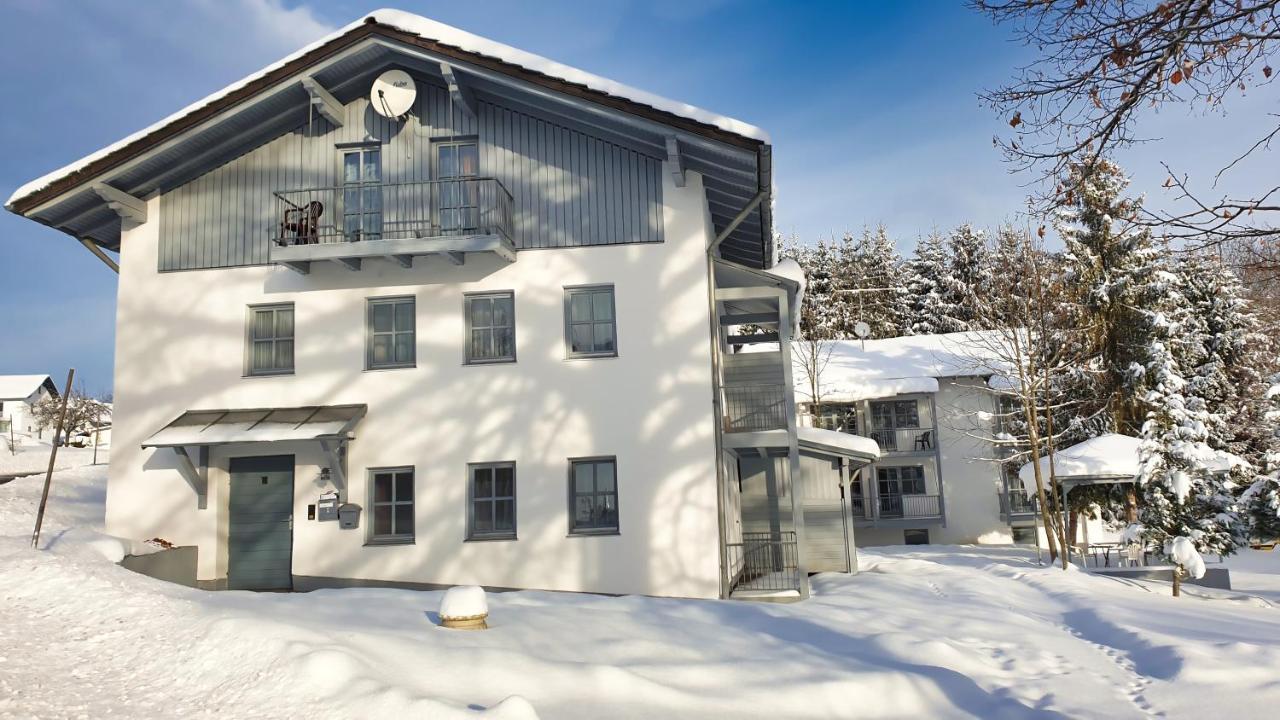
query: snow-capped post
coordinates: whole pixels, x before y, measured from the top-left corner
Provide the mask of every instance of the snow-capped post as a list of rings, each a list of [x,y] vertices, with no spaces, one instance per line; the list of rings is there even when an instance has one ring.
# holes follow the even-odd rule
[[[59,439],[61,436],[66,413],[68,399],[71,393],[74,374],[74,368],[70,368],[62,397],[61,408],[53,437],[49,461],[32,537],[32,548],[37,547],[51,482],[51,478],[55,465]]]
[[[1181,583],[1183,577],[1190,577],[1194,579],[1200,579],[1205,575],[1206,571],[1204,560],[1190,539],[1184,536],[1179,536],[1173,538],[1166,543],[1164,551],[1174,562],[1172,592],[1174,597],[1180,597]]]
[[[455,586],[446,591],[441,601],[439,612],[442,627],[455,629],[476,630],[488,629],[486,621],[488,613],[487,600],[483,588],[479,586]]]

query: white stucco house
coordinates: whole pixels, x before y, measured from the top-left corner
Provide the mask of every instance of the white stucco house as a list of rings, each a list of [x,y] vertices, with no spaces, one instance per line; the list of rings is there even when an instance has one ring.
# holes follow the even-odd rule
[[[47,397],[59,397],[59,391],[49,375],[31,374],[33,375],[0,375],[0,428],[7,432],[11,427],[14,432],[32,434],[40,430],[32,410],[38,402]]]
[[[793,265],[773,266],[770,138],[748,124],[629,87],[411,14],[380,10],[152,126],[16,190],[6,208],[73,237],[119,273],[113,419],[106,530],[124,538],[156,538],[197,549],[195,574],[202,587],[264,589],[376,584],[427,586],[458,584],[697,597],[808,593],[806,561],[850,555],[850,539],[820,534],[821,550],[805,542],[806,508],[794,501],[793,478],[814,477],[834,493],[880,451],[863,437],[797,426],[789,346],[803,285]],[[755,353],[736,353],[732,336],[741,325],[764,327]]]

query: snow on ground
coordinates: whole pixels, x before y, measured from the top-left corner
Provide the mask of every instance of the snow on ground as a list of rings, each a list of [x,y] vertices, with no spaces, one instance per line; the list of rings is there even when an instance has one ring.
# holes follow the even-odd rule
[[[793,604],[698,601],[535,592],[489,593],[489,631],[449,631],[436,626],[442,593],[383,589],[328,590],[296,595],[196,591],[138,576],[106,561],[113,541],[100,535],[105,466],[57,472],[41,551],[26,546],[40,481],[25,477],[0,486],[0,587],[5,619],[0,624],[0,717],[161,717],[216,715],[223,717],[476,717],[541,718],[1101,717],[1273,717],[1280,693],[1280,609],[1255,596],[1167,598],[1162,589],[1036,566],[1030,554],[1020,549],[930,546],[862,551],[860,576],[817,575],[812,600]],[[1248,555],[1252,575],[1269,579],[1266,562]]]
[[[16,435],[16,452],[11,449],[7,434],[0,442],[0,477],[24,474],[46,472],[51,448],[50,440],[32,436]],[[93,462],[94,452],[93,447],[83,448],[65,446],[59,448],[56,460],[56,469],[63,469],[87,465]],[[109,452],[105,444],[98,451],[97,458],[99,463],[105,465],[109,458]]]

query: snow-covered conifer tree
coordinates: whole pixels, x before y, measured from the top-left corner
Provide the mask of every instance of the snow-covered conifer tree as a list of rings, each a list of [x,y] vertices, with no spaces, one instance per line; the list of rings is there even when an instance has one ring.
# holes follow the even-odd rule
[[[924,335],[945,332],[942,328],[944,321],[942,281],[948,271],[947,252],[943,237],[935,233],[919,240],[912,256],[905,264],[905,282],[910,310],[905,322],[909,334]]]
[[[955,229],[947,238],[948,267],[941,279],[941,304],[942,315],[937,332],[957,332],[980,329],[984,312],[983,294],[990,291],[992,281],[991,266],[987,256],[985,233],[966,223]]]
[[[870,326],[872,338],[889,338],[906,334],[910,311],[903,263],[884,227],[880,226],[874,230],[866,229],[856,239],[851,235],[845,235],[839,266],[844,276],[843,286],[847,289],[847,309],[851,314],[848,330],[851,338],[853,325],[861,319]]]

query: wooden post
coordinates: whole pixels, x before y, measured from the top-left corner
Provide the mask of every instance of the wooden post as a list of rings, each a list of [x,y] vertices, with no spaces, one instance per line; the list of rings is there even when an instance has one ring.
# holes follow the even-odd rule
[[[74,374],[74,368],[70,368],[62,398],[59,416],[56,427],[40,503],[39,505],[32,538],[32,547],[37,549],[44,514],[46,508],[53,470],[54,470],[59,439],[61,435],[69,397],[72,390],[72,385]]]
[[[1174,567],[1172,574],[1172,593],[1173,597],[1179,597],[1181,588],[1181,580],[1184,573],[1183,566],[1177,563]]]
[[[95,427],[94,434],[94,447],[92,464],[97,465],[98,446],[100,439],[100,427]]]

